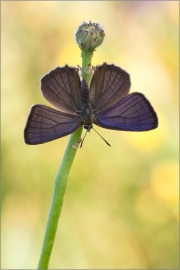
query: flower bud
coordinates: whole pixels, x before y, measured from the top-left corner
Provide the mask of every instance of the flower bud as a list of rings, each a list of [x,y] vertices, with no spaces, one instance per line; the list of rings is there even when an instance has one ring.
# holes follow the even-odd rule
[[[105,33],[102,27],[97,23],[92,23],[91,21],[88,23],[84,22],[80,25],[75,34],[77,44],[78,44],[81,50],[85,50],[86,51],[90,50],[94,51],[96,47],[100,46],[102,43],[104,39],[105,35]]]

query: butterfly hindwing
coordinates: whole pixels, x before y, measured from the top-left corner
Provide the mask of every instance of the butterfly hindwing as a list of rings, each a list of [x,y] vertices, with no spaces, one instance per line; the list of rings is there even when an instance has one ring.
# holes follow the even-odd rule
[[[145,131],[155,129],[158,125],[158,119],[156,114],[152,106],[143,94],[139,93],[132,93],[114,105],[107,109],[95,114],[95,119],[93,123],[101,127],[114,130],[139,131]]]
[[[58,110],[69,113],[76,113],[76,111],[80,111],[81,109],[81,102],[80,83],[80,79],[78,71],[78,69],[73,67],[70,67],[67,65],[63,67],[58,67],[54,69],[45,75],[41,78],[41,90],[43,95],[49,103],[58,109]]]
[[[73,115],[58,111],[46,106],[42,105],[35,105],[31,107],[30,113],[28,117],[24,132],[24,138],[26,143],[31,145],[40,144],[57,139],[70,134],[77,130],[82,124],[81,123],[78,116]]]

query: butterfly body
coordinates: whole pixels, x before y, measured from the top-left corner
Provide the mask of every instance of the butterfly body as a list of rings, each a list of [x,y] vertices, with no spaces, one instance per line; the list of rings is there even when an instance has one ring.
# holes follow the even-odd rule
[[[91,104],[90,105],[89,95],[89,91],[88,86],[85,80],[83,79],[81,83],[81,103],[82,101],[81,108],[81,113],[82,125],[83,125],[85,129],[90,130],[93,126],[94,116]]]
[[[46,100],[50,102],[56,109],[43,105],[36,105],[32,106],[28,117],[24,132],[24,138],[26,143],[32,145],[45,143],[62,137],[71,134],[82,126],[88,131],[92,128],[94,124],[104,128],[113,130],[136,131],[146,131],[154,129],[158,126],[158,119],[155,111],[150,103],[144,95],[136,92],[129,94],[130,86],[130,78],[128,73],[118,66],[105,64],[96,67],[89,87],[84,79],[80,80],[78,69],[67,65],[63,67],[58,67],[48,73],[41,78],[41,91]]]

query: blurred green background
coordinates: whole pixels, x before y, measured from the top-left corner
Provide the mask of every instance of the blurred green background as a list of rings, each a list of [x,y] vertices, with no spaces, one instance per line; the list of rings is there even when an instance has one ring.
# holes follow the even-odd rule
[[[83,268],[88,269],[108,269],[112,268],[123,269],[178,269],[178,157],[178,134],[179,130],[178,113],[178,70],[179,56],[178,52],[179,14],[179,1],[34,1],[2,1],[1,5],[2,57],[2,207],[2,269],[36,269],[41,249],[45,227],[51,201],[55,177],[68,141],[68,136],[43,145],[29,146],[24,143],[23,131],[31,104],[38,103],[48,105],[39,90],[39,80],[46,73],[57,66],[62,66],[66,63],[72,66],[81,65],[80,51],[74,39],[75,31],[82,21],[98,22],[105,28],[106,36],[103,44],[94,54],[92,64],[113,63],[125,69],[131,76],[131,92],[138,91],[146,95],[153,105],[159,117],[159,129],[143,133],[110,131],[96,127],[97,131],[112,145],[110,149],[95,132],[91,131],[87,136],[82,149],[78,150],[69,178],[58,229],[49,267],[51,269]]]

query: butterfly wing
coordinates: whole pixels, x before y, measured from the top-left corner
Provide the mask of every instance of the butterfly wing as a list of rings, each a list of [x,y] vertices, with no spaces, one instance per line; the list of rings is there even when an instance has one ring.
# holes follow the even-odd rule
[[[130,88],[130,78],[128,73],[120,68],[112,64],[113,65],[109,65],[105,63],[104,64],[96,67],[95,70],[94,74],[91,81],[89,93],[90,98],[90,102],[93,110],[97,112],[108,108],[112,106],[128,95]]]
[[[45,143],[62,137],[70,134],[77,130],[82,124],[81,123],[78,116],[73,115],[58,111],[43,105],[35,105],[31,107],[30,113],[28,117],[24,132],[24,137],[26,144],[30,144],[32,145]]]
[[[146,131],[154,129],[158,126],[158,119],[155,111],[150,103],[143,94],[139,93],[132,93],[127,96],[114,105],[107,109],[99,113],[95,114],[95,119],[93,123],[101,127],[114,130],[139,131]]]
[[[65,67],[58,67],[48,73],[41,78],[41,90],[43,95],[46,99],[51,104],[59,110],[65,112],[73,114],[77,111],[81,111],[81,104],[80,83],[80,79],[77,68],[70,67],[67,65],[63,66]]]

